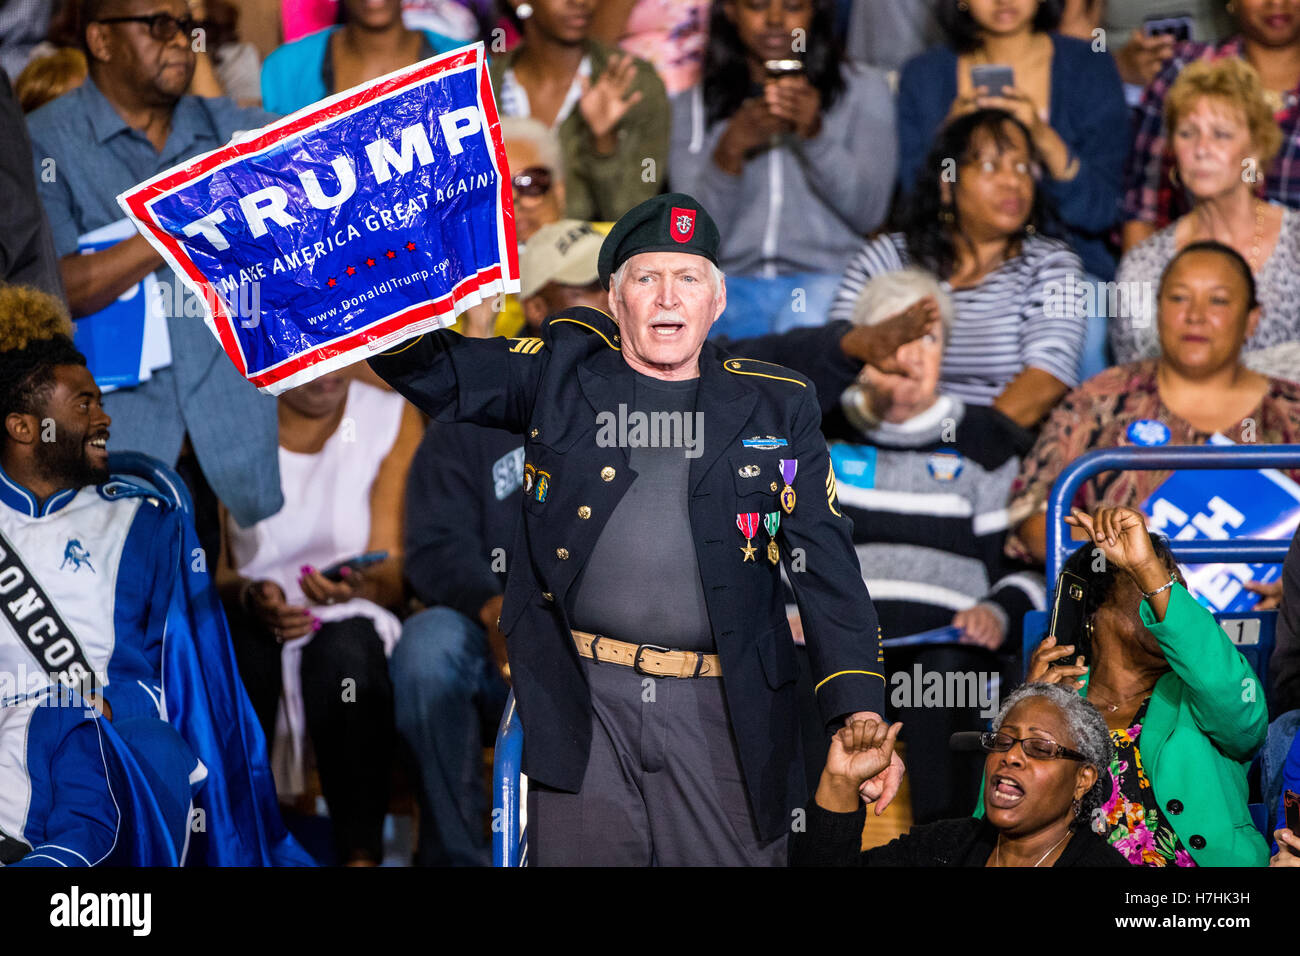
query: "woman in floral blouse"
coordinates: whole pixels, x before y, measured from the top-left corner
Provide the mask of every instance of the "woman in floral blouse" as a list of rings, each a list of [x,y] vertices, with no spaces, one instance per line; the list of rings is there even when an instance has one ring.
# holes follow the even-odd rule
[[[1249,664],[1214,619],[1187,591],[1166,541],[1148,532],[1143,515],[1133,509],[1102,507],[1089,514],[1075,508],[1069,522],[1092,539],[1069,558],[1063,569],[1085,580],[1084,627],[1061,646],[1049,636],[1032,655],[1027,680],[1061,684],[1079,689],[1104,717],[1116,749],[1110,764],[1110,786],[1101,806],[1091,811],[1089,827],[1135,866],[1262,866],[1268,863],[1268,847],[1249,818],[1247,768],[1267,735],[1267,710]]]
[[[1051,414],[1012,487],[1009,519],[1015,531],[1006,544],[1009,555],[1046,560],[1046,508],[1052,486],[1066,465],[1089,450],[1134,445],[1203,444],[1215,433],[1237,443],[1300,443],[1300,386],[1252,371],[1240,363],[1241,348],[1260,319],[1253,274],[1241,255],[1221,242],[1193,242],[1179,251],[1164,270],[1157,296],[1160,357],[1109,368],[1072,391]],[[1089,510],[1101,505],[1138,507],[1171,475],[1169,471],[1106,472],[1084,483],[1073,504]],[[1300,469],[1286,473],[1300,482]]]

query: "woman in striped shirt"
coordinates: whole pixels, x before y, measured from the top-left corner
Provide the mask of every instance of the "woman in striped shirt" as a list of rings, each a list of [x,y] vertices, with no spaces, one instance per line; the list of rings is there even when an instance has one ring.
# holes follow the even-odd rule
[[[954,299],[955,317],[942,368],[941,389],[974,405],[990,405],[1027,428],[1035,426],[1078,381],[1078,366],[1086,329],[1085,286],[1081,260],[1065,243],[1042,234],[1049,213],[1037,182],[1040,173],[1037,154],[1022,124],[1003,111],[981,110],[954,120],[941,131],[903,212],[901,230],[872,239],[851,261],[830,311],[830,320],[849,318],[862,287],[874,276],[918,264],[939,276]]]

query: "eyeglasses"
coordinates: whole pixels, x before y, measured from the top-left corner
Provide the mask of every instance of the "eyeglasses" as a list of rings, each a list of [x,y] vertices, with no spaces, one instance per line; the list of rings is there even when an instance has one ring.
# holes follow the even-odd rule
[[[514,175],[511,180],[513,188],[522,196],[533,198],[544,196],[549,192],[553,184],[552,172],[546,167],[529,167]]]
[[[150,15],[111,17],[93,21],[104,24],[136,22],[148,24],[151,37],[160,42],[165,43],[169,41],[180,31],[189,37],[197,28],[207,28],[207,21],[197,20],[189,16],[178,18],[166,13],[158,13]]]
[[[983,749],[990,753],[1002,753],[1010,751],[1014,744],[1020,743],[1023,751],[1030,758],[1046,760],[1061,757],[1089,763],[1089,758],[1078,752],[1062,746],[1047,738],[1016,738],[1001,732],[987,732],[980,735],[980,742]]]

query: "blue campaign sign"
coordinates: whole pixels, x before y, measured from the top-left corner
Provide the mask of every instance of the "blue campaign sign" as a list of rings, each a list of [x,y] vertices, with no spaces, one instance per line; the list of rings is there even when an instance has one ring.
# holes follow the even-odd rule
[[[427,330],[451,324],[462,311],[497,293],[518,291],[518,266],[509,178],[481,43],[421,63],[337,95],[151,179],[118,197],[119,204],[207,307],[209,324],[228,356],[251,383],[275,394]]]
[[[1291,537],[1300,521],[1300,486],[1277,470],[1187,470],[1175,472],[1153,492],[1140,508],[1147,515],[1149,528],[1174,540],[1247,538],[1264,539]],[[1275,564],[1235,564],[1187,565],[1183,567],[1189,590],[1204,606],[1219,612],[1251,610],[1260,598],[1242,586],[1248,581],[1267,583],[1279,579],[1282,570]]]

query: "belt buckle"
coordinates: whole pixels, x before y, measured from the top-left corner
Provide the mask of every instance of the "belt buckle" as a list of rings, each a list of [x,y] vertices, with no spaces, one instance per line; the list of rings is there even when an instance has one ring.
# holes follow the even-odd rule
[[[634,672],[649,677],[660,676],[649,674],[641,668],[641,659],[644,652],[648,650],[666,653],[670,653],[671,649],[663,646],[646,644],[642,644],[637,646],[633,664]]]

